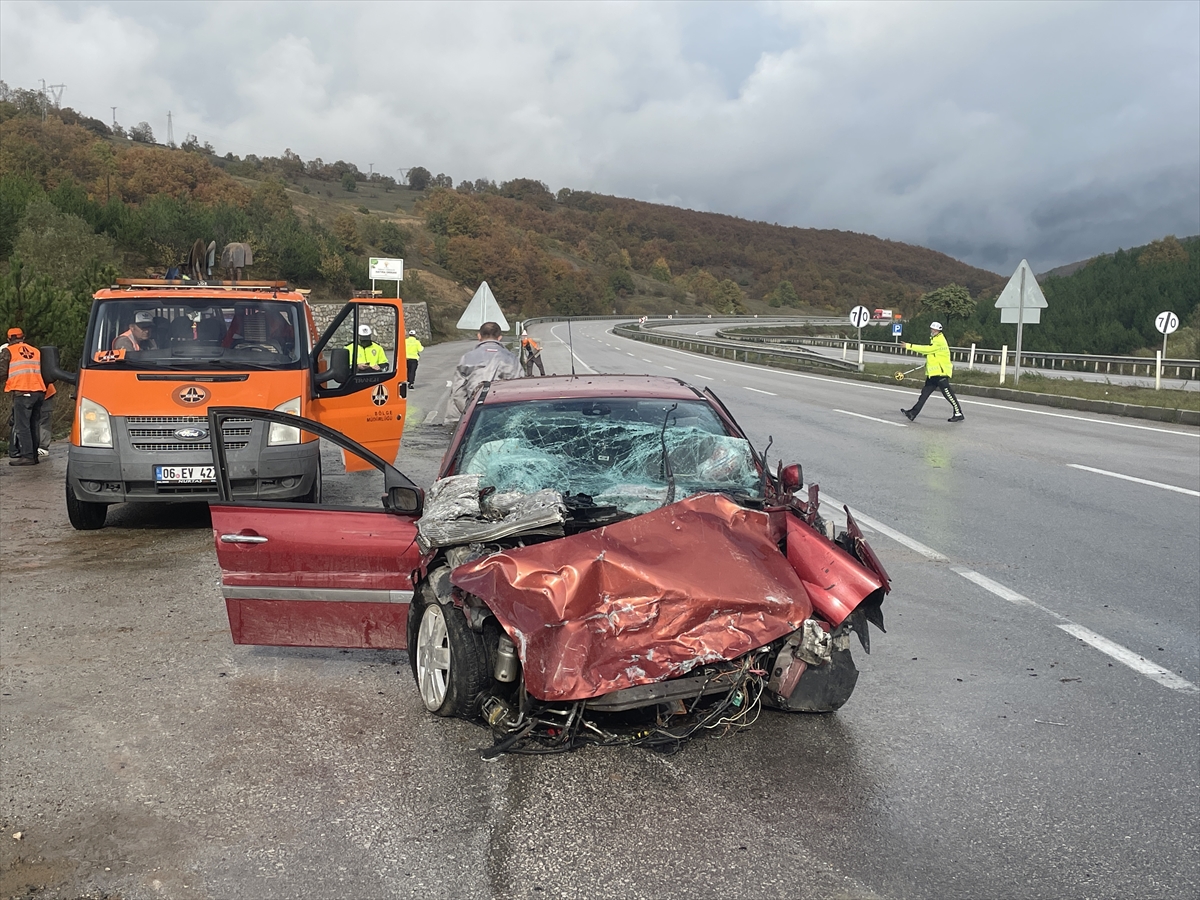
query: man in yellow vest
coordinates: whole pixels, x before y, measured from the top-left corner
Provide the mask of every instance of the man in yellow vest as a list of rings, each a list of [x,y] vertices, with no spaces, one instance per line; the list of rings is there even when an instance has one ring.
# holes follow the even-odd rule
[[[358,328],[358,334],[357,349],[354,344],[346,345],[353,355],[355,365],[358,370],[380,371],[388,369],[388,363],[384,349],[379,343],[373,341],[373,330],[368,324],[360,324]]]
[[[17,458],[10,459],[10,466],[38,465],[38,425],[40,417],[40,408],[45,394],[46,386],[41,374],[39,350],[25,342],[22,328],[15,327],[8,330],[8,345],[0,354],[0,374],[5,375],[5,391],[11,394],[14,422],[13,435],[20,454]]]
[[[407,381],[410,388],[415,387],[415,377],[419,362],[420,355],[424,348],[417,335],[415,330],[410,330],[405,342],[407,371]]]
[[[930,322],[931,339],[928,345],[903,343],[904,348],[926,356],[926,381],[917,402],[909,409],[900,409],[910,422],[916,419],[927,399],[935,390],[939,390],[952,407],[952,415],[948,421],[957,423],[965,420],[959,403],[950,385],[953,369],[950,351],[939,322]]]

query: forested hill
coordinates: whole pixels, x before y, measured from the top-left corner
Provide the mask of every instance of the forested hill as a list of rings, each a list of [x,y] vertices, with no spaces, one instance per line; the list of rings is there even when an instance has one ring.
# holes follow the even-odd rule
[[[1023,332],[1023,346],[1028,349],[1122,355],[1138,352],[1149,353],[1162,346],[1162,336],[1155,329],[1155,316],[1166,310],[1174,311],[1181,320],[1181,329],[1168,340],[1168,356],[1192,358],[1200,357],[1200,236],[1179,240],[1171,235],[1150,244],[1099,256],[1066,276],[1045,275],[1038,279],[1048,304],[1038,325],[1027,326]],[[993,296],[980,298],[969,318],[948,321],[947,338],[960,347],[973,341],[989,347],[1015,346],[1015,325],[1001,325]]]

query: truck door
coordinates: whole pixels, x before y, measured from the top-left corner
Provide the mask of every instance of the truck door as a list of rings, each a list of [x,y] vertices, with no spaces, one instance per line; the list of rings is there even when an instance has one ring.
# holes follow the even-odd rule
[[[338,431],[392,463],[397,457],[406,414],[407,381],[404,342],[405,332],[401,300],[371,299],[353,300],[344,307],[314,346],[311,358],[312,372],[312,399],[309,410],[310,417]],[[321,374],[330,371],[333,351],[344,347],[350,352],[351,376],[345,383],[321,379]],[[344,461],[349,471],[362,471],[355,466],[366,465],[358,456],[347,455]]]
[[[215,547],[221,571],[221,587],[234,644],[293,646],[404,649],[413,575],[421,560],[416,535],[422,494],[411,482],[380,458],[364,456],[362,447],[315,423],[288,416],[289,426],[308,424],[321,439],[323,476],[322,502],[314,504],[291,501],[229,502],[227,463],[223,452],[214,446],[214,462],[223,501],[210,504]],[[239,416],[280,417],[280,413],[234,408]],[[359,458],[361,465],[342,467],[338,456]],[[210,422],[225,409],[210,409]],[[402,492],[408,501],[396,502]]]

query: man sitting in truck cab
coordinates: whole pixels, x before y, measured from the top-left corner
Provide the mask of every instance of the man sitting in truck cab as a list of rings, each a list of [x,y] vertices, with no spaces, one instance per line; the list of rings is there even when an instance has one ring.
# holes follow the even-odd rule
[[[157,349],[157,345],[151,337],[154,320],[153,313],[147,310],[137,311],[129,329],[118,336],[113,343],[113,350],[139,351]]]
[[[361,370],[380,371],[388,368],[388,362],[383,346],[373,341],[373,332],[370,326],[366,324],[360,324],[358,328],[358,341],[346,347],[352,354],[357,369]]]

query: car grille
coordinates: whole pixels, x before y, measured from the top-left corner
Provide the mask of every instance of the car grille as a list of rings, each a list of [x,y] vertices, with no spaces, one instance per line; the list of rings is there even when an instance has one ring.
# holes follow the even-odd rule
[[[175,437],[174,431],[185,426],[208,427],[208,418],[199,416],[128,416],[126,422],[132,447],[136,450],[160,453],[212,450],[209,440],[185,441]],[[251,419],[239,418],[225,420],[223,431],[226,449],[230,451],[242,450],[248,445],[253,428]]]

